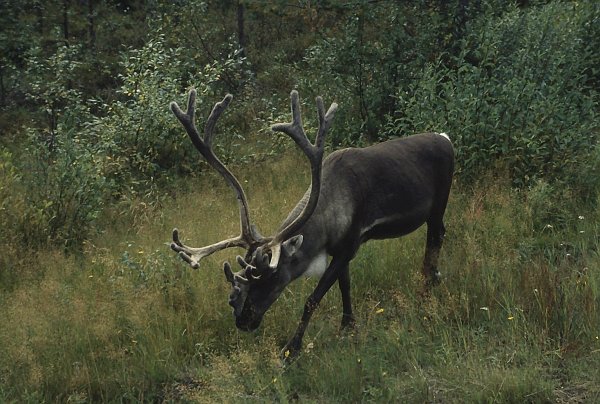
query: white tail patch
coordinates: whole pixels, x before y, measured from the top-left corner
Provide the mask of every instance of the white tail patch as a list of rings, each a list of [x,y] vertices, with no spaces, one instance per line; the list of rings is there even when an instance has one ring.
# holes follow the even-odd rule
[[[446,138],[449,141],[451,141],[449,135],[443,132],[442,133],[438,133],[438,135],[439,135]]]

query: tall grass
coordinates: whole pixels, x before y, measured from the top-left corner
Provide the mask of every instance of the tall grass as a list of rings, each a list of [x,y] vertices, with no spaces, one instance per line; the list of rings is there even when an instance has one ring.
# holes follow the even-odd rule
[[[424,228],[402,239],[366,243],[351,265],[353,300],[358,321],[356,330],[340,333],[341,302],[337,286],[325,297],[308,330],[302,355],[290,366],[282,368],[276,354],[294,330],[305,300],[317,282],[313,279],[300,280],[291,285],[270,310],[258,332],[249,334],[236,331],[227,301],[228,288],[220,267],[221,260],[233,258],[232,250],[210,256],[197,272],[186,267],[167,247],[172,226],[177,226],[188,243],[202,245],[238,231],[237,207],[232,193],[216,175],[193,180],[177,198],[164,200],[162,206],[152,208],[133,203],[136,208],[121,212],[116,208],[102,220],[113,223],[106,232],[87,243],[83,255],[66,257],[59,251],[38,252],[29,263],[16,263],[24,277],[0,294],[0,402],[168,401],[231,402],[262,401],[356,402],[453,402],[474,401],[497,402],[596,401],[600,400],[600,272],[599,209],[576,210],[573,202],[555,210],[538,202],[542,199],[549,202],[544,183],[528,191],[515,192],[503,181],[488,179],[472,189],[453,188],[446,219],[448,231],[440,259],[444,282],[427,298],[422,297],[420,268],[425,242]],[[308,185],[304,161],[297,157],[283,156],[239,177],[246,186],[254,219],[266,235],[274,230]]]

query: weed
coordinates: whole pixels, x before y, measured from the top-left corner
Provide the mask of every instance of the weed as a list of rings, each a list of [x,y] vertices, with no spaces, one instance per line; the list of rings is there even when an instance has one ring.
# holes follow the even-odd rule
[[[268,312],[258,333],[246,334],[235,329],[227,302],[227,287],[218,261],[231,258],[228,252],[209,257],[198,272],[189,269],[166,247],[172,225],[177,224],[191,243],[204,243],[237,231],[237,208],[231,191],[208,176],[196,180],[189,190],[138,217],[135,211],[116,212],[105,232],[86,243],[81,257],[49,251],[44,254],[44,271],[35,279],[17,282],[1,296],[0,314],[7,325],[0,329],[0,399],[7,401],[153,401],[284,401],[373,402],[406,401],[567,401],[571,399],[598,400],[598,378],[600,275],[598,211],[564,203],[560,211],[563,223],[545,231],[536,206],[541,190],[513,191],[504,182],[490,179],[471,189],[454,188],[447,213],[447,237],[440,257],[445,280],[427,299],[420,295],[420,267],[425,243],[423,230],[401,239],[366,243],[351,264],[352,293],[358,322],[355,330],[340,334],[341,304],[337,287],[325,297],[307,333],[305,350],[292,366],[282,369],[276,354],[291,332],[316,281],[311,279],[295,281]],[[269,233],[307,186],[305,177],[294,179],[276,174],[302,164],[296,157],[281,157],[259,175],[241,174],[241,181],[248,181],[257,221]],[[259,185],[266,182],[277,184],[277,193]],[[137,217],[133,228],[130,214]]]

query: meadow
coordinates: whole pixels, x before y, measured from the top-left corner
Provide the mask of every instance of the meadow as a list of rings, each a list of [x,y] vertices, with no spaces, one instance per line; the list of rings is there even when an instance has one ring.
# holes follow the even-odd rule
[[[423,228],[404,238],[366,243],[351,264],[352,293],[357,321],[355,330],[340,332],[341,298],[336,286],[327,294],[308,328],[303,352],[293,364],[283,367],[277,354],[295,328],[306,298],[316,283],[315,279],[296,280],[278,299],[255,334],[237,331],[227,300],[229,288],[221,269],[222,260],[233,260],[235,252],[226,251],[210,256],[198,271],[191,270],[168,247],[171,229],[176,225],[187,243],[199,246],[235,233],[239,227],[235,197],[218,176],[209,173],[182,181],[177,193],[163,195],[157,204],[131,203],[125,211],[117,205],[107,208],[101,220],[105,230],[85,243],[82,253],[66,255],[58,248],[35,252],[9,267],[14,272],[0,295],[0,402],[273,402],[598,402],[600,396],[600,208],[581,208],[570,199],[551,202],[554,189],[542,182],[527,190],[515,191],[501,175],[488,175],[473,187],[455,183],[446,216],[447,236],[439,259],[444,282],[424,297],[420,270],[426,237]],[[232,167],[246,187],[254,218],[265,234],[272,232],[303,193],[309,181],[300,152],[290,151],[256,164],[251,172],[240,165]]]
[[[594,0],[476,1],[415,0],[411,1],[224,1],[218,0],[49,2],[5,0],[0,19],[0,403],[168,402],[437,403],[489,402],[600,403],[600,177],[600,3]],[[253,219],[265,235],[271,234],[304,193],[309,182],[309,166],[287,136],[273,136],[270,126],[290,119],[288,94],[295,89],[300,93],[305,128],[310,138],[316,130],[314,97],[340,104],[326,144],[327,152],[347,146],[362,146],[408,134],[432,131],[450,133],[456,154],[455,178],[445,219],[447,231],[440,258],[442,283],[427,294],[420,274],[425,244],[425,228],[403,238],[365,243],[351,264],[352,299],[357,323],[353,330],[340,332],[342,306],[338,286],[333,286],[310,321],[301,355],[288,367],[281,364],[278,353],[294,331],[316,279],[296,280],[278,299],[254,334],[237,331],[228,301],[229,288],[221,264],[244,252],[228,250],[209,256],[197,271],[190,268],[168,247],[176,226],[184,243],[201,247],[238,233],[240,223],[234,193],[203,162],[168,106],[173,100],[183,106],[191,86],[198,90],[197,126],[201,128],[213,105],[229,93],[235,98],[218,123],[214,150],[240,179],[248,195]]]

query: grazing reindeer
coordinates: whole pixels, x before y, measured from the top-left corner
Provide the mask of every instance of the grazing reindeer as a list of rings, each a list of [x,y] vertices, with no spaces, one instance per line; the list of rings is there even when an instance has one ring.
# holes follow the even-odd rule
[[[321,98],[317,98],[319,126],[314,145],[308,141],[302,126],[298,92],[291,92],[292,123],[274,125],[272,129],[289,135],[308,157],[311,167],[311,185],[273,237],[264,238],[250,221],[247,199],[239,182],[215,155],[211,146],[216,122],[232,98],[231,94],[215,105],[205,125],[205,136],[202,140],[194,124],[195,90],[190,90],[187,111],[183,112],[174,101],[170,107],[185,128],[192,142],[208,163],[220,173],[235,191],[239,204],[241,227],[241,235],[201,248],[192,248],[180,243],[177,229],[173,230],[172,249],[194,268],[198,268],[200,260],[216,251],[231,247],[241,247],[247,250],[245,257],[236,256],[241,270],[234,273],[229,263],[224,263],[225,276],[232,286],[229,303],[233,308],[237,328],[246,331],[254,330],[259,326],[263,316],[288,284],[302,275],[320,277],[317,287],[307,300],[298,328],[282,351],[284,360],[294,357],[301,349],[303,335],[313,312],[330,287],[338,280],[343,304],[342,327],[353,325],[354,319],[351,307],[349,265],[361,244],[371,239],[395,238],[412,232],[427,222],[427,237],[423,271],[430,285],[439,281],[440,275],[436,267],[445,229],[442,221],[449,195],[453,175],[454,155],[452,144],[445,133],[426,133],[388,141],[364,148],[350,148],[333,152],[323,161],[324,140],[337,108],[334,102],[326,113]]]

